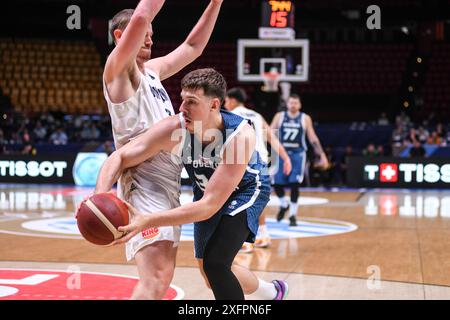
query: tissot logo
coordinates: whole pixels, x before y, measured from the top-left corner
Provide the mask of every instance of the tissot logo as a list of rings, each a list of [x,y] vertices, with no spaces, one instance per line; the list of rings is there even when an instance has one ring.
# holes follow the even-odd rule
[[[397,182],[398,180],[398,168],[396,164],[386,163],[388,164],[381,164],[380,167],[380,181],[383,182]]]
[[[13,176],[23,177],[27,176],[34,177],[53,177],[51,176],[62,177],[64,172],[68,165],[66,161],[45,161],[41,162],[35,161],[0,161],[0,176],[7,177],[15,177]]]
[[[367,181],[387,183],[394,183],[398,182],[405,183],[423,183],[432,184],[441,182],[450,184],[450,164],[439,165],[432,163],[428,164],[416,163],[402,163],[398,164],[390,163],[382,163],[379,165],[364,165],[365,179]]]

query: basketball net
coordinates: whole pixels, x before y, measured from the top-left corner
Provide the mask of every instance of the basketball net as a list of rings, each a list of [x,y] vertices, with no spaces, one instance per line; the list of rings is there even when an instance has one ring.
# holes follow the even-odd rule
[[[281,74],[279,72],[275,71],[272,71],[268,72],[264,72],[262,75],[264,82],[264,87],[261,89],[266,92],[278,92],[278,86]]]

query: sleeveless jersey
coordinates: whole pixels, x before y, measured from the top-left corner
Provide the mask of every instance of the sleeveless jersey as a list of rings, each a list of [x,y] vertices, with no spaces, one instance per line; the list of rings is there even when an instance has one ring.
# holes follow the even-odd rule
[[[222,154],[230,140],[243,128],[245,124],[250,124],[248,120],[225,110],[220,110],[223,119],[224,125],[222,132],[223,139],[213,146],[212,145],[202,146],[202,142],[198,141],[194,134],[188,134],[183,144],[182,156],[182,160],[187,172],[193,183],[194,201],[198,200],[202,197],[209,180],[220,163],[222,158]],[[238,185],[236,189],[230,197],[230,199],[239,194],[243,194],[247,191],[252,191],[252,196],[257,197],[261,185],[262,177],[265,171],[266,165],[262,160],[257,151],[255,150],[250,160],[245,173]],[[234,215],[246,209],[252,205],[250,196],[249,195],[248,205],[237,207],[226,214]]]
[[[118,196],[128,201],[133,191],[133,205],[142,210],[146,209],[152,212],[172,208],[179,205],[180,181],[180,175],[182,167],[181,159],[166,152],[162,152],[137,166],[124,171],[118,183]],[[110,98],[104,82],[104,94],[111,118],[113,136],[116,148],[118,149],[147,130],[162,119],[175,114],[169,97],[162,85],[158,76],[147,68],[144,74],[140,73],[141,77],[139,86],[134,95],[122,103],[113,103]]]
[[[288,112],[283,112],[280,118],[279,133],[279,139],[286,151],[303,152],[307,151],[307,146],[305,138],[306,133],[305,126],[305,114],[301,112],[294,118],[291,118],[288,114]]]

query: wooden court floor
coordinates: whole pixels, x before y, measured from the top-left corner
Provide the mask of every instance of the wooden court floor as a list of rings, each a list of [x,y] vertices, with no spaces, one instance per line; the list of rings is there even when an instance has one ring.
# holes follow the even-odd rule
[[[450,299],[450,191],[318,190],[301,191],[300,207],[298,211],[299,227],[288,227],[287,221],[277,223],[274,219],[278,209],[275,196],[265,209],[272,238],[272,245],[265,249],[257,248],[252,254],[239,254],[235,261],[255,271],[257,275],[267,280],[278,278],[286,279],[290,287],[289,299]],[[138,273],[133,263],[126,263],[123,247],[111,247],[107,248],[94,246],[81,239],[74,228],[74,208],[92,190],[63,186],[44,186],[0,185],[0,300],[3,269],[64,270],[74,265],[86,272],[108,273],[136,277]],[[173,284],[183,291],[182,299],[213,299],[212,293],[207,290],[200,276],[193,254],[192,227],[185,226],[177,257],[177,266]],[[182,201],[189,201],[191,194],[189,190],[184,190]]]

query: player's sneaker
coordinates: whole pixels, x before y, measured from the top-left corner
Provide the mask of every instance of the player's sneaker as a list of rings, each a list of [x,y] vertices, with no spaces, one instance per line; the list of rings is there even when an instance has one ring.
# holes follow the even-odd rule
[[[289,226],[294,227],[292,226],[297,226],[297,224],[296,217],[294,216],[293,216],[289,217],[290,222],[289,225]]]
[[[254,244],[252,243],[244,242],[244,243],[239,251],[239,253],[252,253],[254,250]]]
[[[285,300],[288,294],[288,285],[286,281],[280,280],[273,280],[272,282],[274,285],[277,291],[277,295],[276,296],[273,300]]]
[[[285,207],[280,207],[280,209],[277,215],[277,221],[280,222],[284,217],[286,212],[289,208],[289,206]]]
[[[254,245],[255,247],[262,248],[266,248],[270,246],[271,244],[271,238],[268,236],[263,236],[265,237],[257,238],[256,239]]]

